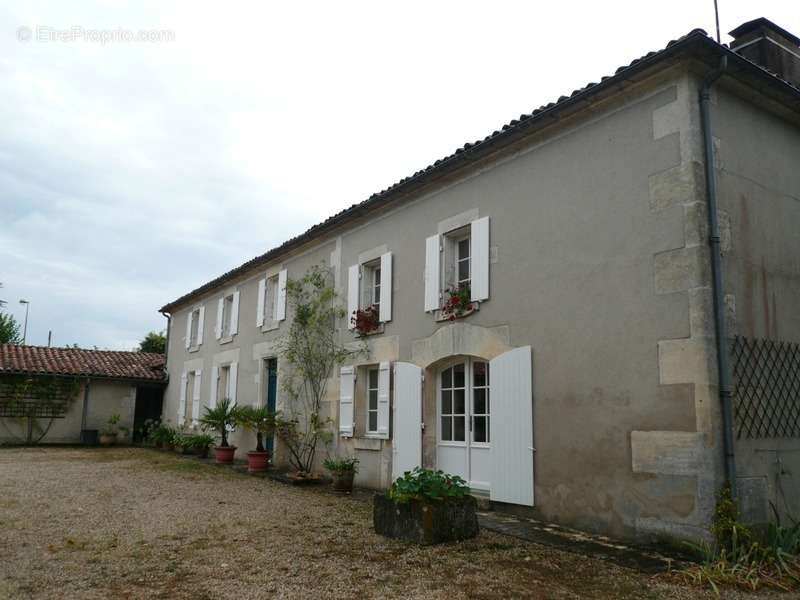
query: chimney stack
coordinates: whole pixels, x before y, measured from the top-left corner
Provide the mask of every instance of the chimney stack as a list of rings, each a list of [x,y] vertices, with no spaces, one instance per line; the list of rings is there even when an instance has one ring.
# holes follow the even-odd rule
[[[763,17],[744,23],[729,33],[734,39],[729,46],[732,50],[776,74],[780,77],[800,88],[800,38],[785,30]]]

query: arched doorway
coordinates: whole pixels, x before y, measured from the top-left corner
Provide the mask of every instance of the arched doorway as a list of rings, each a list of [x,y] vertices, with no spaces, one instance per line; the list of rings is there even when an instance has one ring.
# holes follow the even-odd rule
[[[490,362],[476,358],[461,356],[445,361],[438,370],[436,394],[437,416],[437,449],[436,456],[437,468],[449,473],[458,475],[467,481],[472,490],[489,492],[491,488],[490,389]]]

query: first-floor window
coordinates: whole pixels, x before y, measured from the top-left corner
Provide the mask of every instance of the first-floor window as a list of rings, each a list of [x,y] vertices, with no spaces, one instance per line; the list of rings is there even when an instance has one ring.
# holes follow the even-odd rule
[[[378,404],[379,382],[379,371],[377,367],[368,368],[367,375],[367,433],[378,433]]]

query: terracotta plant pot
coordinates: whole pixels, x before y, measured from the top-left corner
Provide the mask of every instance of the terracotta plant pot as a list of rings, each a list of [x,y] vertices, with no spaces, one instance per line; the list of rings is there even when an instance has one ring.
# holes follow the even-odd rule
[[[117,436],[115,435],[104,434],[100,434],[99,438],[99,442],[101,446],[107,447],[112,445],[117,441]]]
[[[253,473],[259,473],[267,471],[270,453],[266,451],[262,452],[252,451],[247,453],[248,467],[248,472]]]
[[[355,472],[351,470],[352,471],[336,472],[332,472],[332,487],[335,491],[344,492],[352,492]]]
[[[220,446],[214,447],[215,459],[216,464],[233,464],[234,455],[236,450],[236,446],[229,446],[225,447]]]

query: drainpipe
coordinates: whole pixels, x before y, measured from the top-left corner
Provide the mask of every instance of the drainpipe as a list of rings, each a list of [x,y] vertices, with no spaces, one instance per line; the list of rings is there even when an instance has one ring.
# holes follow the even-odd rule
[[[171,314],[161,311],[160,311],[163,316],[166,317],[167,321],[165,348],[164,355],[165,353],[165,359],[164,370],[167,371],[168,352],[170,336],[171,328]]]
[[[711,258],[713,302],[715,329],[719,395],[722,410],[725,477],[733,496],[737,496],[736,483],[736,473],[733,440],[732,400],[733,390],[730,366],[728,337],[725,313],[720,234],[719,230],[714,148],[711,128],[710,111],[710,89],[727,69],[727,56],[723,56],[717,69],[708,74],[703,81],[700,93],[700,107],[704,150],[708,213],[709,241]]]

